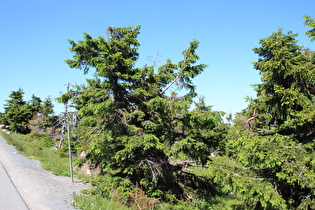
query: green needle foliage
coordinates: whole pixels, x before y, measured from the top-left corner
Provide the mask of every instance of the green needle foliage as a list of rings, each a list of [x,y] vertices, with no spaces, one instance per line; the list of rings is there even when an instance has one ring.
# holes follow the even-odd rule
[[[20,87],[20,89],[16,91],[12,91],[10,95],[9,96],[10,98],[4,106],[4,110],[5,110],[1,117],[2,120],[4,124],[9,125],[10,125],[10,130],[14,132],[24,133],[28,133],[29,131],[27,125],[28,121],[31,119],[32,115],[32,110],[30,105],[23,99],[24,93],[24,92]]]
[[[0,124],[7,125],[11,131],[17,133],[21,133],[25,134],[30,132],[30,126],[34,126],[33,124],[42,129],[46,128],[50,126],[51,127],[56,120],[56,117],[52,115],[53,113],[53,106],[52,99],[49,97],[43,101],[38,97],[32,94],[32,99],[28,102],[23,99],[24,95],[24,92],[21,88],[17,91],[12,91],[8,98],[10,98],[4,106],[4,113],[0,113]],[[36,120],[40,122],[38,123],[31,122]],[[41,124],[37,126],[36,124]]]
[[[69,92],[60,97],[60,101],[66,103],[69,99],[77,109],[81,119],[79,124],[78,135],[80,142],[80,150],[87,151],[89,161],[102,164],[104,171],[130,180],[132,184],[138,186],[151,196],[157,196],[170,200],[168,193],[173,194],[178,199],[185,196],[182,186],[177,178],[177,174],[181,168],[169,160],[183,154],[188,160],[195,160],[205,164],[212,150],[218,147],[226,128],[221,121],[223,113],[211,111],[210,107],[206,107],[202,101],[196,109],[192,109],[193,99],[197,95],[192,79],[198,75],[205,69],[206,65],[197,63],[199,57],[195,52],[198,46],[198,41],[194,40],[189,45],[187,49],[183,51],[183,59],[175,65],[169,58],[166,63],[157,69],[152,66],[145,66],[141,68],[134,67],[138,57],[138,49],[139,43],[137,39],[140,29],[139,25],[138,27],[118,28],[108,27],[108,39],[103,37],[93,38],[88,34],[84,34],[84,40],[79,42],[69,41],[71,45],[70,49],[74,54],[73,59],[66,61],[70,67],[81,69],[86,73],[93,69],[95,78],[87,80],[87,85],[76,86]],[[168,89],[173,85],[186,90],[183,96],[171,92]]]
[[[309,26],[307,27],[312,28],[304,34],[307,34],[305,35],[309,37],[311,41],[314,41],[315,39],[315,19],[310,17],[311,16],[305,15],[303,16],[305,20],[304,25]]]
[[[255,68],[258,70],[261,76],[262,83],[255,86],[257,93],[257,99],[251,100],[250,105],[251,112],[256,111],[259,116],[259,128],[271,128],[277,132],[285,134],[293,133],[301,138],[308,135],[312,134],[314,123],[313,117],[314,111],[314,68],[314,52],[297,45],[296,34],[289,32],[285,35],[281,29],[266,38],[260,41],[261,47],[252,49],[259,55],[258,61],[253,63]]]
[[[95,187],[90,193],[101,195],[107,198],[120,196],[122,203],[144,209],[154,207],[158,209],[203,209],[314,209],[315,169],[314,135],[315,117],[314,52],[298,45],[296,39],[297,35],[291,32],[285,33],[280,29],[259,42],[260,46],[252,50],[258,55],[258,61],[252,63],[261,76],[261,84],[254,85],[258,97],[248,99],[249,107],[238,115],[231,127],[221,121],[224,113],[212,111],[210,106],[206,105],[202,96],[197,103],[193,78],[202,73],[206,66],[197,62],[199,58],[196,52],[199,43],[195,39],[182,54],[184,59],[175,64],[169,59],[158,68],[154,66],[134,67],[139,56],[138,51],[139,44],[137,37],[140,32],[140,26],[123,28],[108,27],[108,37],[93,38],[87,33],[82,41],[70,41],[73,58],[66,61],[71,68],[82,69],[85,74],[93,70],[94,77],[87,80],[87,84],[74,86],[71,90],[60,97],[59,101],[65,103],[71,102],[78,111],[80,119],[76,135],[79,143],[76,149],[79,153],[86,150],[88,162],[102,165],[104,174],[91,180]],[[306,23],[311,29],[307,34],[311,39],[314,34],[314,19],[306,16]]]
[[[250,183],[251,189],[255,189],[255,194],[251,196],[246,195],[246,199],[255,197],[260,199],[250,201],[248,208],[279,209],[311,209],[315,208],[314,193],[315,168],[314,161],[310,161],[314,156],[314,109],[314,80],[314,52],[297,45],[296,35],[291,32],[285,33],[280,29],[268,37],[260,40],[260,47],[254,48],[254,52],[259,56],[258,61],[253,63],[261,76],[262,83],[254,86],[257,92],[257,98],[249,100],[249,108],[239,116],[237,123],[238,129],[231,132],[225,146],[227,158],[231,164],[224,164],[224,168],[228,165],[238,165],[232,170],[233,174],[230,186],[238,186],[233,183],[233,179],[243,177]],[[240,121],[245,115],[247,119],[245,123],[251,132],[239,130]],[[306,25],[312,26],[313,19],[306,17]],[[241,191],[237,190],[233,194],[242,195]],[[312,38],[311,30],[306,34]],[[259,196],[262,189],[264,197]],[[248,206],[244,202],[241,206]],[[230,169],[225,172],[231,173]],[[261,189],[256,189],[257,185]]]

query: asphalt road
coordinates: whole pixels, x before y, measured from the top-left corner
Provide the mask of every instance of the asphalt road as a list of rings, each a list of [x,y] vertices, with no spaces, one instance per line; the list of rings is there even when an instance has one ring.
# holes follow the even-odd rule
[[[40,162],[36,160],[25,157],[17,152],[13,146],[7,144],[5,140],[0,135],[0,210],[22,210],[26,209],[35,210],[59,210],[74,209],[71,204],[74,193],[78,194],[83,189],[88,187],[78,180],[75,180],[73,184],[70,177],[57,176],[48,171],[42,169]]]
[[[11,209],[22,210],[27,210],[28,208],[26,204],[17,190],[8,175],[0,161],[0,209],[1,210]]]

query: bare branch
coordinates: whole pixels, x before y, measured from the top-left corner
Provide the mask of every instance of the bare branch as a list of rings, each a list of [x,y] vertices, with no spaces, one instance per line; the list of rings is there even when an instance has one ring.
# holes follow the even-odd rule
[[[180,77],[181,74],[183,70],[183,65],[185,62],[187,58],[187,57],[186,53],[184,59],[181,64],[180,69],[177,76],[176,77],[165,89],[159,92],[160,94],[161,95],[165,93]]]
[[[164,94],[179,78],[179,75],[177,75],[177,76],[166,88],[162,91],[160,91],[160,95]]]
[[[247,120],[247,127],[250,132],[252,132],[253,131],[251,125],[251,121],[255,119],[259,116],[256,112],[256,109],[254,109],[254,113],[253,113],[252,117]]]

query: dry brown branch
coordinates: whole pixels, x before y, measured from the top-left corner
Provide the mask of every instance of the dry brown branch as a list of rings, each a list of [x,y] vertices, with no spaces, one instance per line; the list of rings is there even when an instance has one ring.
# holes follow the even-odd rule
[[[139,166],[143,166],[141,165],[146,164],[148,167],[152,175],[154,182],[154,186],[157,186],[158,181],[158,177],[163,177],[162,169],[161,168],[159,164],[153,162],[153,161],[146,159],[140,162]]]

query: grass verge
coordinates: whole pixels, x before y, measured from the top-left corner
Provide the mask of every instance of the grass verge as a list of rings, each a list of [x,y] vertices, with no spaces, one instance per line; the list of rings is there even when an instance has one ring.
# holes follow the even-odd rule
[[[105,198],[99,195],[77,195],[74,197],[75,205],[81,209],[92,210],[129,210],[134,209],[136,210],[136,208],[127,207],[120,203],[116,201]]]
[[[56,154],[56,153],[53,149],[54,142],[48,135],[44,134],[35,134],[33,133],[25,135],[19,134],[11,134],[9,135],[1,132],[1,136],[6,140],[8,144],[12,145],[22,154],[27,157],[39,160],[42,164],[43,169],[51,171],[54,174],[64,176],[70,176],[70,172],[69,157],[62,157]],[[77,176],[79,174],[74,174]]]
[[[18,134],[7,134],[1,131],[0,130],[0,135],[6,140],[8,144],[12,145],[22,154],[27,157],[39,160],[41,162],[43,169],[50,171],[54,174],[62,176],[70,176],[70,169],[69,158],[65,156],[62,156],[54,151],[53,147],[55,143],[49,136],[45,134],[41,134],[31,133],[26,135]],[[74,195],[74,202],[73,204],[76,208],[85,210],[98,210],[102,209],[107,210],[124,210],[131,209],[116,201],[105,198],[99,195]],[[74,173],[74,177],[81,179],[85,179],[83,176],[75,172]]]

